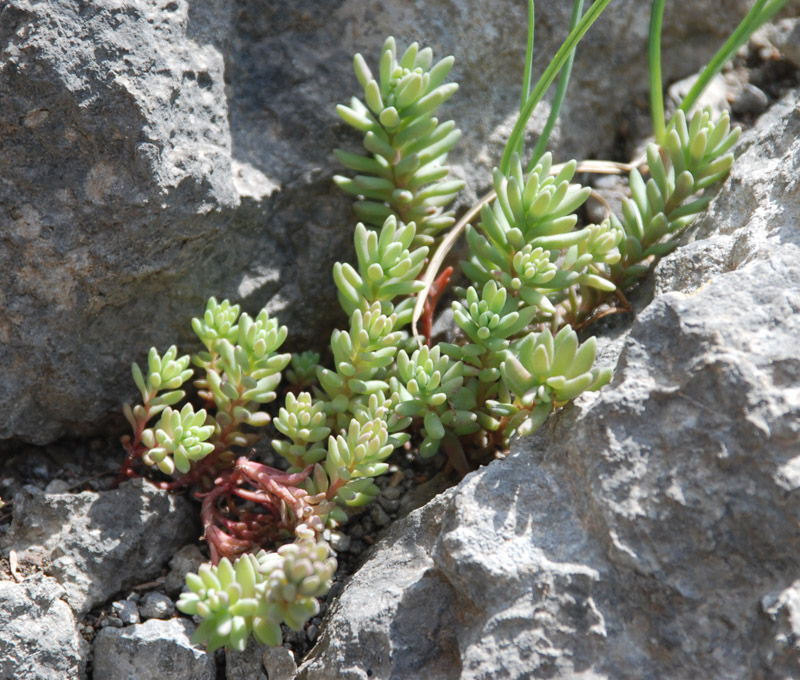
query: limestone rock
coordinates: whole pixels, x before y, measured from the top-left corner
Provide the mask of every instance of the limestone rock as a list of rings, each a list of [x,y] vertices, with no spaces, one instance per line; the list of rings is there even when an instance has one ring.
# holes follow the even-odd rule
[[[67,603],[63,601],[65,591],[54,579],[39,575],[32,575],[19,584],[11,581],[0,581],[0,678],[48,680],[77,680],[85,678],[85,669],[89,646],[76,630],[75,616]]]
[[[190,622],[180,619],[161,620],[151,619],[143,623],[119,629],[104,628],[96,636],[93,644],[94,660],[93,680],[118,680],[122,678],[135,678],[139,680],[164,680],[169,677],[184,680],[213,680],[216,676],[216,667],[213,656],[206,654],[202,648],[191,644],[189,639],[195,627]]]
[[[12,530],[3,540],[4,549],[16,549],[20,560],[36,560],[46,565],[47,573],[55,578],[66,590],[66,600],[80,617],[124,588],[154,578],[178,548],[199,535],[196,508],[184,497],[164,492],[140,480],[123,483],[117,490],[98,493],[84,492],[77,494],[45,494],[31,486],[15,496]]]
[[[800,484],[800,354],[800,190],[800,91],[795,90],[763,117],[744,140],[737,167],[684,247],[662,262],[656,273],[655,297],[634,320],[626,339],[608,345],[602,361],[614,359],[617,368],[611,385],[553,416],[532,438],[516,441],[511,456],[469,475],[461,484],[394,526],[332,608],[320,641],[298,673],[301,679],[342,678],[585,678],[733,679],[794,677],[800,673],[800,651],[795,642],[798,614],[797,578],[800,568],[796,492]]]

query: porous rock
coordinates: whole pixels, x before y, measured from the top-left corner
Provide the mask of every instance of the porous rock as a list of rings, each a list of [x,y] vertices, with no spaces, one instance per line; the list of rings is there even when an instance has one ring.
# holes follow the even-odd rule
[[[0,678],[48,680],[78,680],[84,678],[89,646],[77,631],[74,613],[64,599],[65,591],[54,579],[38,574],[27,577],[22,583],[0,580]]]
[[[465,136],[451,155],[455,173],[469,180],[462,201],[471,201],[487,184],[517,113],[524,57],[525,3],[437,0],[366,3],[356,0],[314,1],[132,0],[7,0],[0,9],[0,280],[0,361],[4,368],[0,381],[0,438],[17,437],[37,443],[98,428],[98,422],[136,394],[127,369],[132,361],[142,361],[149,346],[194,348],[189,323],[210,295],[236,298],[252,313],[265,304],[290,327],[294,348],[322,347],[332,327],[344,324],[330,276],[333,261],[351,257],[352,216],[349,199],[333,188],[334,146],[357,148],[360,140],[334,114],[334,103],[347,101],[357,86],[351,71],[352,53],[361,50],[373,65],[384,37],[393,33],[403,46],[416,39],[458,59],[453,75],[462,88],[441,114],[456,119]],[[560,158],[605,154],[613,149],[619,121],[647,97],[645,60],[648,2],[620,0],[609,7],[578,49],[571,90],[552,140]],[[667,82],[697,70],[749,6],[747,0],[698,0],[689,12],[666,12],[664,77]],[[566,33],[571,3],[538,3],[535,72],[540,73]],[[547,103],[535,117],[530,129],[542,129]]]
[[[19,559],[44,563],[46,571],[64,587],[67,601],[80,617],[122,589],[154,578],[178,548],[199,535],[196,509],[187,498],[159,490],[141,479],[121,484],[118,490],[72,494],[45,494],[34,487],[28,487],[14,497],[12,530],[3,539],[3,550],[17,550]]]
[[[797,677],[800,672],[798,574],[800,570],[800,517],[796,497],[800,484],[800,228],[800,89],[772,108],[743,140],[734,172],[682,248],[658,266],[654,299],[638,314],[621,346],[612,383],[552,417],[532,438],[515,441],[511,456],[467,476],[462,483],[394,526],[331,608],[321,640],[299,672],[298,678],[462,678],[732,679]]]
[[[274,680],[272,673],[267,675],[262,659],[265,647],[259,643],[251,636],[245,649],[241,651],[230,650],[225,652],[225,680]]]
[[[103,628],[97,635],[93,643],[93,680],[119,680],[124,677],[139,680],[163,680],[170,678],[185,680],[214,680],[216,676],[216,666],[213,655],[208,655],[202,648],[191,643],[190,638],[195,626],[185,619],[171,619],[166,621],[151,619],[143,623],[130,626],[121,629]]]

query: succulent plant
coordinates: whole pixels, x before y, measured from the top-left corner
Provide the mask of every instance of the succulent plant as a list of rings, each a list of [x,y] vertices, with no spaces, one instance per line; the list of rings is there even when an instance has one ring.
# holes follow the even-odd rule
[[[611,368],[599,369],[593,367],[596,351],[596,341],[593,337],[580,345],[576,332],[567,324],[554,337],[547,327],[539,334],[531,333],[521,340],[512,351],[507,351],[505,360],[499,368],[507,387],[517,397],[511,405],[491,401],[488,405],[494,414],[510,417],[508,427],[521,435],[526,435],[538,429],[553,409],[572,400],[585,391],[593,391],[599,389],[611,380]]]
[[[384,221],[379,234],[359,223],[356,227],[354,240],[358,263],[358,271],[348,263],[334,263],[333,276],[339,292],[339,299],[342,307],[350,316],[357,308],[366,311],[373,302],[380,302],[383,314],[393,313],[397,316],[396,327],[406,325],[411,319],[413,300],[409,297],[396,305],[392,303],[398,297],[415,295],[424,286],[417,278],[423,268],[428,249],[424,246],[409,250],[416,234],[415,223],[399,224],[392,214]]]
[[[442,448],[459,474],[471,469],[462,442],[482,452],[538,429],[553,410],[610,382],[611,369],[595,367],[596,339],[581,342],[569,321],[587,324],[612,295],[620,296],[676,245],[676,236],[708,203],[707,189],[727,174],[738,135],[725,115],[715,123],[707,112],[684,116],[703,87],[694,87],[668,125],[664,120],[657,42],[664,2],[654,0],[650,62],[651,98],[657,143],[647,148],[647,181],[636,167],[630,172],[631,199],[625,202],[621,219],[613,215],[599,224],[579,224],[575,213],[591,192],[573,181],[577,166],[574,160],[557,168],[543,149],[566,87],[575,46],[611,0],[598,0],[582,15],[582,1],[573,6],[573,29],[537,84],[530,89],[531,39],[520,113],[493,179],[494,192],[466,215],[436,250],[431,265],[439,263],[464,224],[470,253],[461,268],[470,280],[451,307],[461,336],[433,347],[422,346],[403,329],[413,320],[414,295],[425,305],[429,327],[435,302],[453,270],[422,272],[442,230],[454,224],[454,213],[447,208],[464,182],[447,179],[446,156],[461,135],[452,122],[439,123],[434,113],[458,88],[444,82],[454,61],[450,56],[434,64],[431,50],[412,43],[399,58],[394,38],[385,41],[376,78],[359,54],[353,64],[365,98],[337,108],[342,120],[363,133],[369,157],[337,150],[338,159],[357,175],[334,178],[339,187],[356,196],[355,264],[337,263],[332,274],[350,328],[331,333],[332,369],[321,365],[318,353],[279,354],[288,331],[263,309],[253,318],[226,300],[209,299],[203,315],[191,323],[204,348],[190,358],[171,346],[162,356],[151,348],[146,375],[135,363],[131,371],[143,403],[123,408],[134,433],[122,439],[127,455],[118,481],[136,475],[137,460],[178,478],[157,484],[170,489],[193,487],[202,499],[201,511],[212,561],[190,575],[177,607],[204,620],[193,637],[211,651],[221,646],[241,650],[252,633],[262,644],[281,644],[281,624],[299,631],[320,609],[317,599],[329,590],[337,562],[323,537],[347,521],[349,511],[371,502],[380,493],[374,479],[389,470],[388,456],[420,434],[418,453],[425,458]],[[257,441],[271,417],[262,407],[276,399],[282,373],[290,364],[284,401],[275,420],[274,450],[288,461],[289,470],[279,470],[234,452]],[[563,67],[554,112],[526,170],[522,162],[525,126],[535,106]],[[754,29],[786,2],[757,3],[697,82],[704,84]],[[203,408],[195,409],[182,387],[194,374],[190,362],[199,370],[194,382]]]
[[[404,350],[400,350],[397,360],[397,376],[391,379],[392,392],[397,394],[399,402],[395,408],[398,415],[422,420],[423,439],[419,448],[420,455],[425,458],[432,456],[436,453],[448,429],[456,435],[469,434],[479,429],[477,414],[468,409],[455,408],[453,404],[464,401],[456,395],[462,391],[465,376],[474,373],[460,361],[454,361],[440,350],[438,346],[431,349],[424,347],[417,349],[410,357]],[[467,396],[471,405],[476,405]]]
[[[176,469],[184,474],[189,471],[191,461],[199,461],[214,450],[214,445],[207,441],[214,432],[214,425],[206,425],[207,413],[202,409],[195,413],[192,405],[188,402],[179,412],[168,407],[162,412],[161,417],[155,428],[145,430],[141,438],[147,449],[142,458],[146,464],[156,466],[163,472],[170,474]]]
[[[298,354],[292,354],[291,358],[290,365],[286,372],[286,377],[292,387],[298,390],[311,386],[316,382],[316,373],[320,358],[319,353],[311,351],[305,351]]]
[[[613,278],[625,289],[649,272],[653,258],[663,257],[677,246],[676,237],[711,201],[712,194],[697,195],[728,175],[734,159],[730,151],[742,133],[740,128],[731,129],[729,116],[724,112],[716,123],[712,121],[710,111],[706,110],[697,111],[688,122],[683,111],[678,110],[668,126],[664,148],[651,143],[647,148],[647,162],[651,177],[646,182],[636,168],[631,171],[629,181],[632,197],[624,202],[622,221],[613,216],[611,220],[625,232],[620,247],[623,259],[613,268]]]
[[[416,222],[416,243],[429,246],[440,232],[454,223],[453,212],[443,211],[465,184],[460,180],[443,181],[450,172],[444,163],[447,154],[461,136],[452,121],[440,123],[434,115],[437,108],[458,90],[455,83],[443,84],[455,60],[449,56],[434,64],[431,48],[420,49],[417,43],[412,43],[398,59],[394,37],[385,41],[380,57],[378,77],[374,77],[364,58],[358,53],[354,59],[354,69],[359,82],[364,89],[364,101],[354,97],[348,106],[339,105],[336,110],[345,122],[365,134],[363,143],[372,158],[337,150],[336,155],[342,164],[358,173],[353,179],[338,175],[333,179],[343,190],[357,197],[355,211],[360,220],[379,227],[390,215],[404,223]]]
[[[291,466],[289,471],[297,471],[321,460],[326,456],[325,441],[332,430],[326,424],[327,418],[322,401],[313,399],[310,393],[303,392],[298,395],[287,394],[284,404],[274,422],[274,427],[290,439],[291,443],[284,440],[273,440],[272,445],[276,452],[288,460]]]
[[[282,641],[281,623],[300,631],[306,621],[319,612],[318,598],[329,591],[337,564],[328,544],[306,525],[297,526],[295,542],[283,545],[275,552],[261,551],[242,555],[232,563],[226,556],[217,565],[203,564],[197,573],[188,574],[186,580],[188,590],[182,594],[177,604],[179,610],[190,615],[198,615],[204,619],[191,638],[195,644],[205,644],[209,653],[222,646],[243,651],[251,632],[261,644],[276,646]]]

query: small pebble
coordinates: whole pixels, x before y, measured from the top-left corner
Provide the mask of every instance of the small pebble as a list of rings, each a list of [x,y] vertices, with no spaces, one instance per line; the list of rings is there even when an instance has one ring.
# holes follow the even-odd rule
[[[113,616],[106,616],[99,624],[100,628],[108,627],[121,628],[124,626],[123,622],[120,618]]]
[[[307,627],[305,631],[306,635],[309,641],[313,643],[316,639],[318,635],[318,630],[317,626],[312,624]]]
[[[52,494],[57,494],[64,493],[68,492],[69,488],[69,484],[65,481],[60,479],[55,479],[50,481],[45,488],[45,493]]]
[[[388,515],[383,508],[379,505],[374,505],[370,513],[370,517],[377,526],[381,527],[385,526],[390,523],[390,519]]]
[[[172,600],[165,595],[155,592],[151,592],[146,595],[140,607],[140,613],[143,619],[157,618],[158,619],[167,619],[175,612],[175,606]]]
[[[182,547],[169,562],[170,570],[165,579],[165,588],[168,594],[173,595],[177,595],[181,592],[185,585],[186,574],[190,572],[196,573],[199,568],[207,559],[195,544],[192,544]]]
[[[134,591],[129,594],[126,598],[126,600],[131,601],[137,603],[139,602],[141,598],[140,594]]]
[[[135,602],[129,600],[117,601],[111,605],[120,621],[125,624],[135,624],[140,622],[140,617],[138,608]]]
[[[293,680],[297,673],[297,667],[294,658],[293,652],[285,647],[267,647],[262,657],[262,663],[267,673],[270,680]]]
[[[732,105],[733,111],[741,115],[745,114],[758,115],[768,108],[769,102],[767,95],[759,88],[751,83],[747,83]]]
[[[350,549],[351,540],[350,536],[337,532],[332,532],[330,538],[330,543],[333,549],[337,552],[346,552]]]
[[[381,496],[378,501],[383,509],[388,513],[392,513],[396,512],[399,507],[400,501],[391,499]]]
[[[386,499],[391,500],[395,500],[399,499],[403,492],[402,488],[398,486],[389,486],[383,490],[381,496]]]

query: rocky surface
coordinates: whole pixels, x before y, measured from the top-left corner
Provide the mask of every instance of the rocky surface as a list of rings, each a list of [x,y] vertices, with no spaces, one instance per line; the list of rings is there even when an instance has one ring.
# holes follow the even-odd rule
[[[37,575],[31,575],[20,583],[0,579],[0,677],[13,679],[61,680],[81,677],[84,673],[89,647],[77,631],[75,615],[69,605],[64,601],[65,592],[55,579]]]
[[[117,490],[98,493],[88,492],[77,494],[46,494],[32,486],[14,496],[14,514],[11,530],[0,545],[5,554],[14,549],[19,561],[37,564],[64,587],[67,601],[80,618],[92,608],[103,603],[120,590],[153,579],[180,547],[197,538],[200,533],[196,508],[185,497],[161,491],[141,480],[123,483]]]
[[[189,638],[194,629],[193,624],[185,620],[173,619],[165,621],[152,619],[144,623],[126,627],[121,629],[108,627],[101,630],[96,637],[93,647],[94,657],[93,680],[118,680],[122,678],[141,680],[164,680],[168,678],[191,680],[216,680],[216,666],[213,655],[207,655],[202,648],[191,644]]]
[[[298,673],[301,679],[432,678],[786,678],[800,674],[798,611],[800,444],[800,183],[800,90],[795,90],[765,115],[743,141],[733,174],[683,247],[658,266],[653,300],[638,314],[627,334],[608,346],[604,361],[618,354],[613,384],[553,417],[532,439],[517,441],[509,459],[492,463],[393,527],[332,608],[320,642]]]
[[[294,347],[321,346],[340,316],[329,274],[334,261],[351,254],[350,201],[332,187],[335,145],[358,146],[358,139],[335,118],[334,103],[348,100],[356,84],[351,72],[352,52],[361,51],[373,62],[386,35],[393,34],[404,44],[418,38],[441,54],[454,53],[461,91],[446,108],[465,133],[452,158],[456,173],[469,178],[464,202],[484,188],[517,111],[524,51],[525,3],[434,0],[380,3],[340,0],[322,6],[309,0],[111,1],[7,0],[0,11],[0,239],[0,361],[4,367],[0,383],[0,440],[15,437],[42,444],[62,435],[88,432],[134,392],[127,369],[132,360],[142,361],[148,347],[191,342],[188,320],[201,312],[208,295],[240,299],[252,313],[265,304],[290,326]],[[593,28],[578,52],[572,89],[553,139],[560,156],[608,155],[618,147],[620,123],[637,111],[646,91],[644,51],[648,5],[637,0],[618,0]],[[664,75],[667,82],[695,71],[749,6],[747,0],[701,0],[688,12],[667,12]],[[565,34],[570,3],[541,3],[537,9],[536,68],[540,71]],[[545,105],[532,126],[540,126],[548,111]]]

